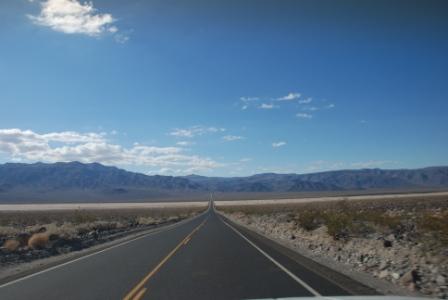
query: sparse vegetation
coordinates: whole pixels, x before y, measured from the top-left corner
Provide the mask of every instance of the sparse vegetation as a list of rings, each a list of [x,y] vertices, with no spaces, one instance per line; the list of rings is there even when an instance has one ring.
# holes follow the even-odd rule
[[[32,249],[42,249],[46,247],[49,241],[49,238],[48,233],[44,232],[40,233],[36,233],[31,236],[28,241],[28,247],[30,247]]]
[[[128,233],[176,222],[194,215],[204,210],[206,206],[198,207],[178,207],[126,209],[111,209],[101,210],[97,209],[83,210],[32,211],[24,211],[0,212],[0,266],[2,265],[21,262],[82,249],[121,236]]]
[[[413,291],[418,291],[424,294],[444,298],[448,297],[448,289],[446,285],[448,277],[448,199],[444,197],[414,197],[411,194],[408,198],[396,199],[349,200],[326,202],[253,205],[248,201],[246,205],[237,205],[216,206],[232,219],[257,229],[274,238],[283,240],[305,251],[309,251],[311,257],[327,256],[340,263],[346,264],[362,272],[368,272],[377,277],[405,287]]]
[[[5,241],[3,246],[7,251],[12,252],[16,251],[19,247],[20,246],[20,242],[16,240],[12,239],[10,239]]]

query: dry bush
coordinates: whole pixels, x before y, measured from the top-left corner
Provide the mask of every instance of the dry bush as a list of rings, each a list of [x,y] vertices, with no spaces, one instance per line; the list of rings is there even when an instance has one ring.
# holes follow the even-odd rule
[[[304,211],[299,213],[298,217],[296,219],[300,227],[304,228],[305,230],[310,231],[314,230],[321,226],[323,222],[323,218],[322,214],[318,211],[314,210],[306,210]]]
[[[325,223],[327,227],[327,231],[330,236],[337,240],[340,239],[344,239],[348,237],[353,230],[353,216],[347,213],[335,212],[329,212],[324,215]]]
[[[423,234],[428,234],[433,236],[443,245],[448,246],[448,211],[437,214],[428,212],[419,217],[418,224],[419,231]]]
[[[48,244],[49,240],[49,236],[47,232],[43,232],[43,233],[34,233],[28,241],[28,246],[33,249],[41,249],[45,247]]]
[[[9,239],[4,242],[3,247],[4,248],[10,252],[12,252],[16,251],[19,247],[20,246],[20,242],[14,239]]]
[[[17,234],[20,233],[20,230],[17,228],[10,226],[0,226],[0,236],[12,236]]]
[[[146,217],[140,216],[142,217],[138,217],[137,220],[138,224],[147,225],[151,225],[159,223],[157,221],[157,220],[152,217]]]
[[[93,222],[97,220],[97,217],[92,213],[88,213],[90,212],[80,210],[76,210],[74,213],[71,221],[76,224],[88,223]]]

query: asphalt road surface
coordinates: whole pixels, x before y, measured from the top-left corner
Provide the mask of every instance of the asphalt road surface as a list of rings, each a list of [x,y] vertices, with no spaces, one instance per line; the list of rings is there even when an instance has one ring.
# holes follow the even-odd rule
[[[0,300],[13,299],[154,299],[246,299],[263,298],[348,295],[357,294],[374,294],[374,291],[342,275],[327,269],[271,241],[228,221],[210,208],[206,213],[180,224],[109,248],[4,284],[0,286]]]

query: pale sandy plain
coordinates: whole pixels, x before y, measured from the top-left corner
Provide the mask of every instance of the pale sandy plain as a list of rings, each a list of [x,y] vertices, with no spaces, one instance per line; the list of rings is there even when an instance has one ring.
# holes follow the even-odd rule
[[[258,200],[243,200],[221,201],[215,201],[215,206],[240,206],[242,205],[247,206],[254,205],[254,206],[278,204],[287,204],[317,202],[337,201],[348,200],[364,200],[387,199],[400,199],[422,197],[448,197],[448,192],[429,192],[427,193],[415,193],[393,194],[371,195],[349,196],[323,197],[315,197],[287,199]]]
[[[208,202],[161,202],[157,203],[153,202],[151,203],[146,203],[76,203],[46,204],[0,204],[0,211],[44,211],[67,210],[92,210],[115,209],[139,209],[162,208],[180,208],[201,207],[205,208],[208,204]]]
[[[44,211],[67,210],[73,210],[80,209],[85,210],[100,209],[112,209],[167,208],[206,207],[209,201],[198,201],[196,202],[165,202],[131,203],[77,203],[33,204],[0,204],[0,211]],[[434,192],[432,193],[417,193],[395,194],[372,195],[350,196],[324,197],[293,198],[289,199],[247,200],[215,201],[215,206],[253,205],[292,204],[296,203],[319,202],[333,201],[350,200],[364,200],[387,199],[402,199],[412,197],[439,197],[443,196],[448,197],[448,192]]]

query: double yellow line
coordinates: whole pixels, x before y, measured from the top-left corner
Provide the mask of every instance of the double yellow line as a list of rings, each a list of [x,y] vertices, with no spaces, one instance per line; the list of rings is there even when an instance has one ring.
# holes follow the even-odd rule
[[[206,219],[191,232],[165,257],[161,260],[157,266],[153,269],[122,299],[127,300],[140,300],[143,296],[147,289],[143,287],[148,281],[151,277],[155,275],[160,268],[184,245],[186,245],[191,239],[194,234],[206,223],[207,219]]]

